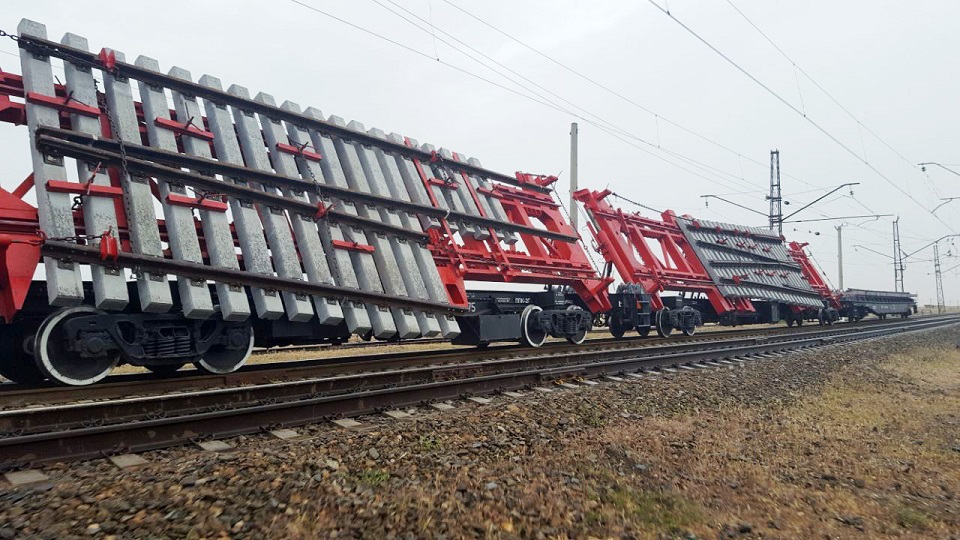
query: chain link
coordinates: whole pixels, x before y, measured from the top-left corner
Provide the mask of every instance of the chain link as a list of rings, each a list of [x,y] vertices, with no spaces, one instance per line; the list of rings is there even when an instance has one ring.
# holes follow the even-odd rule
[[[7,37],[16,42],[20,42],[20,38],[19,36],[15,34],[11,34],[1,29],[0,30],[0,37]]]
[[[98,106],[103,110],[106,115],[111,132],[111,136],[119,143],[119,147],[121,159],[121,166],[123,177],[132,180],[128,167],[128,157],[125,144],[124,139],[119,132],[115,119],[107,103],[105,93],[100,93],[98,81],[94,80],[95,90],[96,90]]]
[[[574,232],[578,237],[577,243],[581,246],[588,257],[590,263],[594,270],[599,274],[601,273],[600,268],[593,255],[593,250],[587,244],[578,230],[574,230]],[[558,202],[568,223],[572,226],[572,219],[563,201],[563,199],[559,192],[554,189],[551,190],[554,197]]]
[[[322,188],[309,162],[304,155],[303,152],[309,146],[309,143],[305,143],[301,145],[297,145],[298,153],[294,155],[295,160],[299,160],[302,161],[307,170],[312,181],[317,195],[319,199],[323,200]]]

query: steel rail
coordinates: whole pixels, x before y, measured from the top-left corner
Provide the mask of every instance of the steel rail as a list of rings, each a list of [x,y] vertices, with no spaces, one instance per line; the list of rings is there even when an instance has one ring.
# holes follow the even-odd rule
[[[271,118],[285,121],[345,140],[356,141],[368,146],[376,147],[423,161],[429,161],[435,157],[432,153],[382,139],[280,107],[233,95],[229,93],[121,61],[113,60],[110,66],[106,65],[105,58],[98,54],[75,48],[34,36],[20,35],[17,41],[20,48],[36,53],[56,57],[78,66],[97,69],[118,77],[126,77],[221,104],[233,106],[241,110],[263,114]],[[451,169],[469,174],[493,179],[508,184],[547,193],[552,190],[542,186],[519,182],[517,178],[463,162],[443,160],[443,165]],[[102,53],[109,54],[110,50],[105,48]]]
[[[818,325],[796,328],[775,327],[767,328],[743,328],[667,338],[634,336],[622,339],[608,337],[587,340],[583,345],[572,345],[562,342],[549,342],[540,348],[534,349],[520,345],[495,345],[485,349],[470,348],[405,351],[373,354],[362,357],[348,356],[296,360],[248,365],[235,373],[220,375],[208,375],[185,369],[163,378],[149,373],[114,375],[96,385],[77,387],[23,385],[11,383],[0,385],[0,408],[12,408],[34,403],[53,404],[90,400],[110,399],[172,391],[182,391],[265,383],[358,372],[416,367],[502,358],[512,355],[561,354],[568,352],[582,352],[603,348],[650,347],[666,343],[689,343],[756,336],[792,335],[822,330]],[[857,325],[862,328],[882,323],[879,319]]]
[[[122,147],[127,154],[127,169],[141,174],[174,179],[192,187],[197,186],[236,197],[259,201],[269,205],[291,208],[295,211],[312,215],[317,211],[316,205],[287,198],[251,188],[217,180],[212,177],[186,172],[182,168],[295,190],[318,193],[323,197],[330,197],[428,216],[573,243],[580,240],[579,236],[566,234],[460,212],[441,209],[326,184],[319,184],[309,181],[214,160],[177,153],[125,142]],[[37,130],[36,145],[42,151],[90,161],[121,165],[123,158],[118,141],[51,127],[42,127]],[[418,237],[426,235],[339,212],[334,212],[338,220],[372,229],[383,229],[394,234]]]
[[[431,380],[411,378],[409,383],[398,386],[369,387],[322,395],[314,394],[298,399],[261,399],[231,408],[222,405],[194,408],[184,415],[144,417],[103,425],[89,425],[72,429],[56,429],[34,433],[16,433],[0,440],[0,463],[16,466],[46,462],[100,457],[110,452],[142,451],[182,444],[199,439],[226,437],[257,432],[270,427],[302,425],[339,416],[367,414],[385,409],[534,386],[559,378],[575,376],[593,377],[682,364],[700,364],[706,361],[799,350],[934,328],[959,323],[957,316],[931,320],[916,320],[893,323],[870,329],[856,327],[814,333],[783,341],[759,340],[752,344],[735,347],[706,348],[690,351],[675,350],[665,354],[638,354],[630,350],[556,365],[515,366],[514,370],[477,371],[466,373],[433,370]]]
[[[67,387],[43,383],[39,385],[27,385],[12,383],[0,385],[0,408],[13,408],[35,403],[52,404],[89,400],[109,399],[171,391],[196,390],[291,380],[322,376],[409,367],[415,367],[500,358],[509,356],[588,351],[597,348],[647,347],[674,342],[688,343],[751,336],[772,336],[820,331],[821,327],[812,325],[798,328],[773,327],[769,328],[746,328],[704,333],[692,337],[680,336],[668,338],[632,336],[624,339],[608,338],[591,339],[578,346],[560,342],[549,342],[538,350],[515,344],[493,346],[480,350],[475,348],[404,351],[373,354],[362,357],[348,356],[295,360],[247,365],[237,372],[223,375],[205,375],[192,370],[184,370],[162,378],[150,373],[141,373],[114,375],[98,384],[84,387]],[[863,328],[887,323],[878,319],[858,323],[858,327]]]
[[[0,411],[0,432],[31,433],[54,429],[73,429],[89,424],[117,423],[172,414],[180,415],[205,408],[239,406],[266,400],[280,400],[305,399],[311,396],[453,379],[529,369],[548,369],[574,366],[584,362],[596,362],[624,356],[675,358],[705,350],[742,349],[761,343],[788,343],[799,338],[790,334],[771,338],[756,338],[726,339],[703,343],[683,343],[658,346],[546,354],[421,367],[369,371],[275,383],[114,399],[101,401]],[[815,337],[821,339],[834,336],[836,332],[824,331]]]
[[[413,308],[432,312],[458,314],[466,313],[466,308],[408,297],[404,297],[333,285],[208,265],[188,261],[122,251],[109,261],[112,265],[155,274],[171,274],[192,279],[205,280],[307,294],[328,296],[340,300],[344,299],[395,307]],[[41,246],[41,253],[46,256],[89,264],[105,264],[99,247],[82,245],[71,242],[55,240],[44,240]]]

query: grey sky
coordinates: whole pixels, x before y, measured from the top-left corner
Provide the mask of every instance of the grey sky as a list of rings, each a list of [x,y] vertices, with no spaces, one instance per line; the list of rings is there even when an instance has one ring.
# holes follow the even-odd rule
[[[955,135],[959,120],[960,75],[955,67],[960,46],[960,3],[947,1],[896,2],[892,1],[731,0],[801,67],[867,126],[907,159],[900,158],[842,111],[789,63],[724,0],[670,0],[670,12],[821,125],[920,203],[914,202],[719,57],[645,0],[489,2],[449,1],[660,115],[660,119],[594,86],[468,17],[445,0],[395,0],[398,4],[585,110],[576,112],[593,121],[597,116],[630,133],[622,137],[654,154],[646,153],[567,113],[551,109],[362,32],[289,1],[31,2],[5,1],[0,28],[14,32],[21,16],[45,23],[53,40],[70,31],[89,38],[93,51],[109,45],[132,58],[142,54],[159,59],[163,70],[175,65],[190,69],[195,79],[204,73],[285,99],[463,152],[504,173],[520,170],[555,174],[568,169],[569,122],[580,122],[580,185],[600,189],[608,187],[637,202],[706,218],[760,226],[764,218],[716,200],[705,209],[700,194],[718,194],[766,213],[769,150],[779,148],[787,213],[843,182],[860,182],[851,198],[844,190],[796,218],[883,213],[899,214],[906,252],[960,229],[960,200],[938,209],[942,223],[929,213],[941,196],[960,196],[960,178],[935,167],[925,174],[911,164],[923,161],[960,164]],[[441,42],[397,17],[371,0],[301,0],[306,3],[492,81],[528,93]],[[891,220],[852,220],[844,230],[846,287],[893,289],[890,260],[853,245],[891,253]],[[836,222],[812,222],[785,226],[787,239],[810,242],[813,254],[836,285]],[[0,180],[9,188],[29,173],[26,128],[0,125]],[[927,304],[934,297],[931,248],[908,259],[905,286]],[[0,68],[19,73],[14,42],[0,41]],[[960,304],[960,277],[953,270],[945,275],[947,303]],[[945,270],[960,262],[948,241],[941,243]],[[740,153],[743,158],[670,124],[670,120]],[[670,151],[710,166],[685,163]],[[565,110],[573,107],[546,94]]]

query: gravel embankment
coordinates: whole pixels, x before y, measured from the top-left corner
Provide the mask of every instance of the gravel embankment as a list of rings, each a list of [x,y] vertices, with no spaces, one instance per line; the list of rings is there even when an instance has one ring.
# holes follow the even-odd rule
[[[263,435],[233,439],[237,452],[217,455],[186,447],[143,454],[150,464],[122,472],[105,460],[44,468],[53,482],[28,488],[0,487],[0,539],[18,537],[57,538],[316,538],[514,538],[735,538],[874,537],[887,531],[856,512],[858,497],[879,501],[893,488],[873,477],[853,478],[845,472],[845,462],[833,463],[821,448],[795,443],[812,429],[789,415],[839,374],[867,374],[882,382],[893,375],[872,371],[878,359],[922,347],[952,349],[960,331],[954,328],[752,362],[743,367],[700,371],[544,394],[531,391],[523,398],[497,397],[489,406],[457,401],[455,410],[440,412],[420,407],[409,421],[366,417],[360,430],[334,429],[327,424],[301,428],[302,439],[282,442]],[[913,530],[949,522],[951,512],[960,511],[949,489],[918,488],[933,506],[924,510],[925,520],[891,532],[911,535]],[[841,506],[837,494],[854,498]],[[911,489],[908,479],[897,490]]]

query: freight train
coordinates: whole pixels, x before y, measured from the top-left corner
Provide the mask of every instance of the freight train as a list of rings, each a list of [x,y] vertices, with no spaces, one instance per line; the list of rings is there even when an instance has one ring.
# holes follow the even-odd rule
[[[519,342],[537,348],[551,336],[580,344],[595,325],[606,325],[617,338],[629,332],[692,335],[702,323],[835,321],[844,310],[859,318],[868,293],[842,297],[828,290],[806,261],[803,250],[762,229],[700,221],[670,213],[655,221],[608,206],[603,192],[578,191],[605,267],[594,268],[582,239],[568,223],[553,191],[557,177],[522,173],[506,175],[486,169],[474,158],[293,104],[234,85],[174,67],[163,73],[157,60],[142,55],[130,63],[122,52],[105,48],[93,54],[85,38],[67,33],[59,43],[48,39],[44,25],[24,19],[17,30],[22,74],[0,71],[0,121],[25,126],[33,168],[21,183],[1,182],[0,195],[0,341],[7,353],[0,361],[0,375],[15,381],[86,385],[101,380],[122,362],[168,375],[190,362],[206,373],[230,373],[243,365],[254,347],[346,341],[352,338],[400,340],[439,336],[454,343],[482,347],[494,342]],[[644,238],[655,238],[664,249],[660,257],[652,254]],[[474,289],[477,282],[511,284],[509,288]],[[611,291],[614,268],[623,282]],[[535,292],[521,290],[520,284],[543,286]],[[64,69],[64,81],[54,76],[53,67]],[[692,296],[665,297],[665,290]]]

